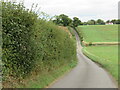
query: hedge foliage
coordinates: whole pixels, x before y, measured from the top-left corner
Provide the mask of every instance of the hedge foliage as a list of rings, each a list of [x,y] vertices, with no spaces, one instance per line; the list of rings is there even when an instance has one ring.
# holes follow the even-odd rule
[[[5,74],[9,73],[9,75],[23,76],[28,73],[30,72],[34,65],[34,58],[33,53],[34,55],[34,50],[32,50],[33,46],[33,42],[31,41],[31,37],[33,32],[32,28],[34,27],[34,23],[35,23],[37,19],[37,15],[35,13],[27,11],[21,4],[17,5],[13,3],[9,2],[3,2],[2,5],[2,24],[3,30],[2,34],[3,40],[3,44],[2,48],[3,52],[2,60],[4,65],[3,69]]]
[[[57,26],[52,23],[53,22],[43,20],[39,18],[38,17],[38,16],[34,11],[26,10],[24,6],[23,5],[9,2],[2,2],[2,26],[3,28],[2,33],[3,43],[2,48],[3,56],[2,54],[3,68],[3,73],[5,81],[8,77],[12,77],[16,78],[23,77],[21,78],[28,76],[32,71],[39,72],[47,71],[48,72],[56,69],[63,65],[67,65],[68,63],[72,63],[76,58],[76,47],[75,43],[73,39],[69,37],[68,33],[61,29]]]

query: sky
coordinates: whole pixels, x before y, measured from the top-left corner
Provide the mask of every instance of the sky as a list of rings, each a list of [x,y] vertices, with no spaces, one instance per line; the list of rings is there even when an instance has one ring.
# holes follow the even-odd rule
[[[83,21],[87,21],[92,19],[96,20],[98,19],[102,19],[106,21],[106,20],[113,19],[117,19],[118,17],[118,4],[119,0],[24,0],[24,4],[26,8],[31,8],[32,3],[38,4],[38,6],[40,9],[40,11],[42,11],[50,15],[51,16],[57,15],[64,14],[68,15],[70,18],[76,17],[80,17],[78,18]],[[21,0],[17,0],[19,1]]]

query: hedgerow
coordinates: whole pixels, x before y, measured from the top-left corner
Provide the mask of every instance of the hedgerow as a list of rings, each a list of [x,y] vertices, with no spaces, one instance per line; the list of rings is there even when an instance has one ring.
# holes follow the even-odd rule
[[[35,23],[37,19],[37,15],[35,13],[25,10],[24,6],[20,4],[18,5],[15,4],[10,2],[2,2],[2,26],[3,30],[2,32],[3,42],[2,49],[3,53],[2,60],[4,65],[3,68],[4,74],[8,74],[9,72],[9,75],[14,76],[14,75],[18,77],[20,76],[22,77],[24,76],[31,71],[34,65],[34,50],[32,50],[33,44],[32,46],[33,42],[32,43],[31,39],[30,39],[33,33],[33,29],[32,28],[34,27],[34,23]]]
[[[67,65],[73,62],[76,58],[76,48],[75,43],[73,39],[69,37],[68,33],[63,30],[59,28],[54,24],[52,22],[43,20],[40,18],[38,16],[34,11],[27,10],[22,4],[18,4],[9,2],[2,2],[2,37],[3,41],[2,50],[3,74],[3,81],[8,81],[8,79],[10,83],[14,83],[15,82],[11,82],[8,78],[17,78],[15,79],[21,78],[23,79],[27,77],[28,76],[30,76],[31,72],[36,72],[36,74],[39,72],[48,72],[53,71],[60,67],[64,65]]]

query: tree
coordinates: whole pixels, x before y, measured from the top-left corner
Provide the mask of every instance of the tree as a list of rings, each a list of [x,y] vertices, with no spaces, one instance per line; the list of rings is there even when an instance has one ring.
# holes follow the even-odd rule
[[[68,26],[72,23],[72,21],[67,15],[63,14],[62,14],[58,16],[57,15],[54,21],[53,19],[53,22],[59,25]]]
[[[120,19],[118,19],[116,24],[120,24]]]
[[[83,22],[83,25],[87,25],[87,22]]]
[[[86,23],[89,25],[95,25],[96,23],[96,21],[94,20],[90,20]]]
[[[55,16],[55,19],[53,21],[54,23],[60,25],[61,21],[59,17],[60,16]]]
[[[107,19],[106,23],[110,23],[112,21],[108,20]]]
[[[117,24],[117,20],[115,19],[114,19],[110,21],[114,24]]]
[[[72,21],[67,15],[62,14],[59,16],[61,20],[61,22],[63,25],[64,26],[69,26]]]
[[[97,20],[97,24],[102,25],[106,24],[105,23],[103,20],[99,19]]]
[[[81,24],[81,20],[80,22],[79,18],[75,17],[73,19],[73,23],[72,21],[73,25],[72,23],[73,27],[76,27],[80,25]]]

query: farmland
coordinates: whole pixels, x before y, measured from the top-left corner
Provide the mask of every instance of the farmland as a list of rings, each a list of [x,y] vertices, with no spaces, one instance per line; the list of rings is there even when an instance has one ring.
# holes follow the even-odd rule
[[[118,40],[118,25],[89,25],[87,26],[80,26],[77,28],[79,33],[82,35],[83,39],[83,41],[88,42],[117,42]]]
[[[88,25],[90,26],[86,25],[88,26],[80,26],[77,28],[77,32],[82,36],[82,40],[85,42],[90,43],[101,43],[100,45],[96,46],[90,46],[86,47],[84,46],[83,50],[82,50],[84,54],[94,61],[98,63],[109,72],[110,72],[111,75],[117,80],[118,80],[118,45],[106,45],[103,43],[113,43],[118,42],[118,25]]]

